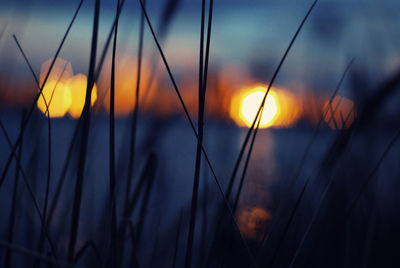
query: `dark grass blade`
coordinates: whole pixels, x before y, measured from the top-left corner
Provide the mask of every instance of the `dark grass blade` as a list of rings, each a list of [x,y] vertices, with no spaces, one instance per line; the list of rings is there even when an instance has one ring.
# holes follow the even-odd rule
[[[197,144],[195,165],[194,180],[192,194],[192,200],[191,205],[190,216],[189,229],[187,242],[185,263],[185,267],[191,267],[191,260],[193,243],[195,232],[196,217],[197,213],[197,208],[199,185],[200,176],[201,158],[201,147],[203,142],[204,120],[205,92],[204,93],[203,80],[204,48],[204,35],[205,13],[205,0],[202,0],[201,17],[200,42],[199,65],[199,77],[198,81],[199,85],[198,90],[198,135]]]
[[[129,218],[132,214],[137,204],[138,200],[140,196],[140,193],[143,188],[147,178],[149,177],[152,171],[152,162],[154,157],[153,153],[151,153],[148,158],[146,162],[145,166],[141,174],[139,182],[135,189],[134,193],[132,195],[132,199],[130,200],[128,208],[126,217],[128,217]]]
[[[239,201],[242,190],[243,185],[246,173],[250,159],[253,147],[257,133],[256,130],[253,135],[249,149],[249,151],[246,158],[245,163],[242,174],[239,184],[238,190],[237,192],[233,206],[233,211],[235,212],[237,208],[238,202]],[[258,130],[259,125],[261,121],[261,116],[260,116],[256,127]],[[262,112],[263,108],[262,108],[261,113],[262,115]]]
[[[165,5],[162,13],[158,31],[159,36],[162,40],[166,35],[168,29],[173,18],[179,7],[183,1],[181,0],[169,0]]]
[[[209,5],[207,36],[205,53],[204,74],[203,90],[204,98],[204,102],[206,98],[207,79],[208,75],[209,56],[212,26],[213,4],[213,0],[210,0]],[[206,188],[204,196],[203,209],[203,215],[202,238],[202,261],[204,264],[206,253],[205,243],[206,233],[206,226],[207,220],[206,216],[207,210],[207,202],[208,196],[207,192],[208,189],[207,182],[205,182]],[[204,103],[203,108],[203,110],[205,105]]]
[[[73,263],[74,265],[78,263],[79,261],[84,255],[87,252],[91,249],[95,256],[97,261],[101,265],[103,264],[103,260],[99,250],[93,240],[90,240],[85,242],[81,249],[77,251],[76,257],[74,258]]]
[[[336,129],[340,129],[338,127],[338,122],[336,120],[334,114],[335,116],[336,111],[338,111],[338,109],[342,100],[343,100],[343,96],[340,96],[337,104],[336,105],[334,109],[332,105],[332,102],[329,102],[328,105],[332,115],[327,122],[327,124],[328,124],[333,121],[334,125],[335,125]]]
[[[308,235],[312,228],[316,220],[323,203],[333,181],[333,175],[330,175],[329,182],[325,188],[314,212],[303,236],[298,247],[297,248],[289,266],[289,267],[293,267],[299,255]]]
[[[207,34],[206,45],[205,54],[204,73],[204,80],[203,84],[204,90],[203,88],[204,96],[206,95],[207,79],[208,75],[209,59],[210,46],[211,38],[212,27],[213,9],[213,0],[210,0],[209,5],[208,21]]]
[[[368,225],[366,236],[366,240],[364,252],[362,259],[363,259],[362,262],[361,267],[364,268],[370,267],[368,264],[370,258],[372,253],[371,251],[373,247],[373,239],[376,231],[377,223],[377,214],[376,207],[374,207],[372,211]]]
[[[32,188],[28,180],[19,160],[17,156],[13,156],[17,158],[17,164],[18,168],[21,173],[24,182],[28,190],[29,194],[30,197],[34,205],[36,211],[40,219],[40,222],[45,233],[45,235],[49,243],[51,252],[54,257],[56,258],[56,253],[54,245],[51,240],[49,231],[46,224],[45,220],[41,211],[38,203]],[[12,148],[12,142],[1,120],[0,121],[0,127],[2,130],[7,140],[7,142],[10,148]]]
[[[36,251],[30,250],[20,246],[13,244],[11,244],[3,240],[0,240],[0,247],[6,248],[9,249],[17,254],[20,254],[31,257],[38,260],[52,264],[58,267],[73,267],[72,265],[58,261],[57,259],[51,258],[50,257],[38,254]]]
[[[116,266],[117,250],[117,225],[116,212],[115,187],[116,183],[115,166],[115,112],[114,108],[115,102],[114,96],[115,96],[115,71],[118,30],[120,4],[120,0],[117,1],[116,16],[116,22],[115,26],[113,43],[112,54],[111,76],[110,95],[110,111],[109,118],[110,122],[109,131],[109,173],[110,171],[109,178],[110,201],[111,219],[111,225],[110,240],[111,240],[109,253],[110,255],[110,265],[114,267]]]
[[[181,229],[182,225],[183,217],[183,210],[182,208],[180,214],[177,228],[176,233],[175,241],[174,252],[173,257],[172,268],[175,268],[176,267],[178,251],[179,249],[179,242]]]
[[[144,36],[144,16],[141,11],[140,19],[139,42],[138,54],[137,67],[136,95],[134,110],[132,118],[131,132],[129,152],[128,172],[125,197],[124,210],[126,212],[128,207],[132,184],[135,155],[135,146],[136,140],[137,126],[139,111],[139,99],[142,65],[143,48]],[[143,2],[146,4],[146,1]]]
[[[146,10],[141,0],[139,0],[140,3],[147,22],[150,29],[155,42],[159,51],[161,57],[166,68],[171,81],[173,85],[174,89],[177,94],[186,116],[193,131],[198,140],[198,135],[190,116],[179,91],[176,83],[165,57],[154,31]],[[242,242],[245,246],[247,248],[247,252],[255,265],[254,257],[252,256],[247,244],[243,238],[241,234],[235,218],[233,212],[229,203],[225,195],[221,185],[218,179],[206,152],[202,145],[202,151],[206,161],[212,173],[214,181],[217,183],[218,190],[222,197],[225,205],[234,224],[236,230],[239,234]]]
[[[76,146],[75,144],[78,138],[79,129],[81,120],[78,120],[77,124],[75,128],[73,136],[69,146],[68,152],[59,178],[55,192],[53,196],[52,202],[50,203],[48,216],[47,221],[47,225],[52,227],[52,223],[55,217],[56,213],[58,210],[59,201],[62,195],[62,191],[67,177],[68,168],[71,161],[74,157],[73,156],[74,149]],[[59,226],[59,228],[68,228],[66,224],[65,226]]]
[[[62,171],[59,179],[58,182],[54,196],[54,198],[50,206],[47,221],[47,225],[50,226],[55,212],[57,207],[58,202],[61,195],[61,192],[63,188],[67,173],[70,161],[71,161],[73,152],[74,144],[75,144],[78,137],[79,129],[81,121],[79,118],[76,126],[74,132],[68,151]]]
[[[363,192],[364,192],[378,170],[384,159],[399,137],[400,135],[400,129],[398,129],[398,130],[387,146],[376,164],[370,172],[365,181],[362,185],[360,189],[352,203],[350,204],[348,210],[347,208],[346,218],[349,218],[352,212]]]
[[[118,230],[119,244],[120,249],[119,250],[120,257],[122,260],[125,245],[124,240],[125,242],[125,232],[127,227],[130,222],[129,218],[130,218],[134,211],[138,203],[139,198],[140,194],[143,190],[146,182],[153,172],[154,162],[155,157],[154,153],[150,153],[147,159],[145,166],[142,171],[138,184],[136,186],[131,198],[130,199],[127,207],[124,213],[124,218]],[[135,235],[135,242],[138,243],[137,232]],[[137,248],[137,243],[133,248]]]
[[[71,261],[74,259],[76,244],[78,236],[81,202],[82,198],[84,174],[88,141],[90,121],[91,92],[95,82],[95,68],[99,22],[100,4],[100,0],[95,0],[94,17],[92,38],[89,69],[88,74],[88,78],[85,101],[84,107],[81,115],[82,119],[82,132],[78,168],[75,188],[71,221],[71,228],[68,249],[68,260]]]
[[[208,228],[207,224],[210,220],[207,213],[208,212],[208,208],[210,197],[208,183],[209,180],[207,171],[207,167],[203,164],[203,186],[204,190],[203,191],[201,209],[202,217],[201,226],[200,237],[199,267],[204,267],[206,263],[207,259],[207,250],[208,248],[206,244],[207,243],[208,233]],[[206,143],[206,139],[205,138],[204,143],[205,144]]]
[[[137,245],[137,241],[134,229],[135,229],[133,225],[132,221],[128,221],[128,225],[129,231],[130,231],[129,236],[132,246],[134,250],[133,250],[131,255],[132,259],[132,262],[131,267],[139,267],[139,264],[138,259],[136,254],[137,250],[136,251]]]
[[[117,22],[117,17],[119,18],[121,12],[122,12],[125,2],[125,0],[121,0],[117,14],[117,15],[114,19],[113,23],[108,35],[103,49],[95,72],[95,76],[94,81],[97,81],[101,73],[103,66],[108,50],[109,46],[111,42],[111,39],[115,30]]]
[[[126,228],[130,222],[129,218],[134,211],[138,202],[140,196],[140,192],[143,192],[143,200],[141,206],[139,210],[139,222],[136,229],[135,234],[135,243],[134,248],[138,247],[140,242],[144,221],[152,187],[154,180],[157,167],[157,159],[156,155],[152,151],[149,155],[137,186],[128,207],[128,214],[126,215],[126,219],[121,226],[119,231],[120,233],[119,235],[124,238],[124,233]]]
[[[41,95],[45,84],[46,83],[49,76],[57,58],[69,33],[70,30],[75,20],[82,5],[84,0],[81,0],[68,27],[56,52],[52,62],[46,75],[43,83],[40,88],[39,93],[36,95],[34,100],[25,119],[23,126],[20,131],[18,135],[18,137],[15,143],[12,147],[12,149],[7,161],[1,177],[0,180],[0,188],[6,176],[14,154],[17,147],[21,141],[23,132],[31,117],[36,105],[36,103]]]
[[[136,236],[137,245],[139,245],[143,237],[144,239],[143,232],[143,226],[145,225],[146,215],[148,211],[148,207],[150,200],[152,187],[154,183],[155,179],[156,169],[157,171],[158,162],[157,157],[155,153],[151,153],[149,157],[149,171],[147,179],[147,187],[146,187],[144,192],[143,199],[139,213],[139,219],[136,230],[137,238]]]
[[[273,267],[275,263],[276,258],[282,245],[290,226],[292,223],[295,215],[297,211],[305,191],[309,182],[310,178],[308,178],[305,183],[301,191],[299,196],[296,201],[295,205],[292,210],[290,214],[289,218],[283,230],[283,232],[280,238],[276,244],[276,247],[274,247],[273,255],[272,256],[269,267]]]
[[[14,231],[16,222],[16,218],[19,201],[18,198],[19,178],[20,172],[17,165],[17,167],[15,172],[14,185],[13,194],[10,213],[8,227],[7,241],[9,244],[13,244],[14,240]],[[13,257],[12,252],[10,248],[6,248],[5,263],[5,267],[12,267],[12,263]],[[23,138],[22,136],[22,141],[18,149],[17,158],[19,162],[22,156],[23,142]],[[25,110],[22,114],[21,121],[21,127],[26,114]],[[10,140],[8,136],[7,138],[9,140]]]
[[[400,129],[399,129],[389,143],[382,154],[377,163],[369,174],[366,180],[362,186],[361,189],[356,196],[355,200],[351,204],[347,210],[346,219],[349,218],[358,200],[362,193],[366,188],[373,177],[377,171],[387,154],[400,136]],[[289,267],[293,267],[301,251],[303,245],[317,217],[319,211],[323,202],[332,183],[333,179],[331,178],[323,193],[321,198],[314,213],[310,223],[307,228],[304,234],[298,247],[297,248],[293,258]]]

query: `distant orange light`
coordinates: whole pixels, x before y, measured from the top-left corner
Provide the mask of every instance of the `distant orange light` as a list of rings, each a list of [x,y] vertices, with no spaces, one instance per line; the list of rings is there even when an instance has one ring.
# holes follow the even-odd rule
[[[86,76],[83,74],[77,74],[69,79],[67,82],[67,86],[71,92],[72,102],[68,110],[69,115],[74,118],[79,118],[81,114],[85,101],[86,96],[87,80]],[[97,87],[95,83],[91,95],[91,105],[93,106],[97,99]]]
[[[127,116],[133,112],[135,106],[136,98],[137,72],[137,59],[128,55],[117,55],[118,63],[115,70],[115,86],[114,99],[115,103],[114,110],[116,116]],[[150,85],[149,83],[151,75],[151,65],[144,59],[142,60],[141,71],[140,86],[139,99],[141,103],[141,109],[145,109],[144,97],[147,96],[147,101],[151,101],[152,97],[153,97],[150,91]],[[110,87],[111,83],[110,79],[111,75],[111,69],[107,69],[101,73],[98,85],[100,92],[103,92],[99,99],[101,103],[108,113],[110,110]],[[151,87],[155,87],[157,84],[155,80]],[[112,65],[107,63],[106,65],[111,66]]]
[[[265,229],[268,223],[272,218],[270,212],[262,208],[257,207],[248,208],[244,209],[239,213],[238,220],[239,229],[244,237],[253,239],[257,240],[261,240],[264,236]]]
[[[329,127],[335,130],[340,129],[349,128],[353,123],[356,116],[355,107],[353,101],[342,96],[336,96],[330,104],[329,101],[325,102],[323,110],[325,116],[324,119],[325,123],[327,123]]]

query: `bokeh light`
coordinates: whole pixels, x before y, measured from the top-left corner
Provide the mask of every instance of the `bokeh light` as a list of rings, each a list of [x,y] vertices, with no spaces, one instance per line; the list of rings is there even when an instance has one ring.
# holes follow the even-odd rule
[[[348,128],[352,125],[355,119],[356,115],[355,107],[353,101],[349,99],[342,96],[336,96],[331,103],[329,101],[325,102],[323,110],[325,115],[324,120],[332,130],[333,129],[336,130]]]
[[[137,71],[137,59],[134,57],[121,55],[117,56],[118,64],[116,65],[115,76],[115,116],[128,116],[133,110],[135,105],[136,97]],[[147,98],[147,101],[151,101],[153,95],[149,88],[149,84],[151,69],[150,64],[143,58],[141,68],[140,92],[139,99]],[[100,76],[98,86],[102,93],[103,98],[99,98],[108,114],[110,108],[110,85],[111,69],[106,69]],[[154,78],[152,87],[156,86],[156,81]],[[106,66],[111,66],[111,62],[107,61]]]
[[[253,207],[249,208],[246,208],[239,212],[238,223],[241,233],[245,238],[249,238],[257,240],[261,240],[264,236],[265,230],[268,223],[272,218],[272,216],[270,212],[262,208],[258,207]]]
[[[63,83],[55,80],[47,81],[42,91],[42,94],[38,100],[37,105],[41,112],[44,114],[46,113],[46,105],[45,101],[43,95],[49,107],[49,113],[50,117],[63,117],[66,113],[71,105],[72,101],[71,94],[67,86]]]
[[[67,82],[67,86],[70,91],[72,99],[72,102],[68,110],[69,115],[74,118],[79,118],[81,114],[85,101],[87,84],[87,80],[86,75],[82,74],[77,74],[69,79]],[[91,105],[93,106],[97,99],[97,87],[95,83],[91,95]]]
[[[66,113],[71,105],[72,101],[72,97],[69,89],[66,82],[73,74],[71,64],[67,61],[61,58],[57,58],[42,90],[42,94],[38,100],[37,105],[41,112],[45,114],[46,112],[46,102],[49,107],[49,113],[50,117],[63,117]],[[43,84],[46,76],[52,63],[53,59],[49,59],[41,65],[40,80],[40,85]]]

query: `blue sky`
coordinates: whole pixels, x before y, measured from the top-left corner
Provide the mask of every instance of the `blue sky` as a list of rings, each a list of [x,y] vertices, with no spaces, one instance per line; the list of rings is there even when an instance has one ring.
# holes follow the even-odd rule
[[[326,0],[320,2],[316,7],[295,44],[279,77],[281,83],[302,83],[308,85],[313,84],[317,87],[328,88],[334,84],[350,59],[354,57],[360,66],[367,64],[374,65],[379,61],[378,78],[400,67],[400,37],[397,28],[400,22],[400,1],[364,1]],[[233,64],[247,68],[257,79],[268,80],[287,46],[298,25],[312,1],[261,1],[218,0],[215,4],[211,48],[210,65],[219,68]],[[12,39],[12,34],[16,35],[25,49],[35,68],[39,72],[41,63],[52,57],[79,1],[45,1],[11,0],[1,4],[0,30],[6,29],[0,41],[0,61],[13,64],[0,64],[0,74],[13,72],[17,76],[29,75],[28,71]],[[200,1],[183,0],[173,20],[166,40],[163,44],[167,58],[175,72],[185,75],[191,71],[194,76],[198,56],[200,21]],[[61,56],[71,61],[74,71],[86,73],[88,64],[94,1],[85,1],[62,51]],[[137,1],[128,1],[121,16],[119,44],[120,53],[136,54],[140,9]],[[99,45],[100,49],[109,31],[115,11],[115,1],[102,1]],[[166,1],[148,1],[148,10],[154,25],[158,28],[161,13]],[[148,57],[156,53],[154,43],[146,26],[145,52]]]

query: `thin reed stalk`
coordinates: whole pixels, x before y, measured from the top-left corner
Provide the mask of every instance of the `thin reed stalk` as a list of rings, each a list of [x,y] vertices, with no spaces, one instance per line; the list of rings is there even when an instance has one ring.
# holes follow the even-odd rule
[[[75,186],[71,224],[70,236],[68,246],[68,260],[71,261],[74,259],[76,244],[78,236],[80,213],[82,197],[84,177],[84,171],[85,167],[90,123],[90,116],[91,94],[95,79],[95,68],[97,45],[99,21],[100,5],[100,0],[95,0],[94,16],[93,29],[91,46],[90,65],[89,63],[88,79],[84,107],[81,115],[82,119],[82,128],[79,159],[77,177]]]
[[[199,65],[199,77],[198,81],[199,85],[198,90],[198,134],[196,154],[195,167],[194,180],[192,194],[192,200],[191,205],[190,216],[189,229],[187,242],[185,263],[185,267],[191,267],[191,263],[192,249],[194,241],[195,229],[197,210],[198,195],[200,174],[201,160],[201,148],[203,140],[204,122],[204,115],[205,97],[203,83],[203,72],[204,64],[203,60],[204,46],[204,35],[205,13],[205,0],[202,0],[201,17],[200,42]]]

